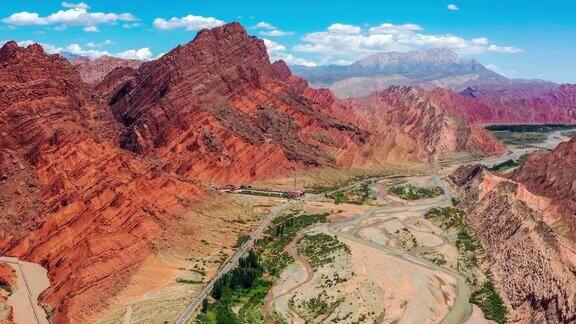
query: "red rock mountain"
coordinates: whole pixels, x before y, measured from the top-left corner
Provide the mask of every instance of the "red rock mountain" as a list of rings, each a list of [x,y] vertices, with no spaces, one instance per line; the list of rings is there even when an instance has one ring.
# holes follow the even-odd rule
[[[329,91],[311,89],[306,82],[294,76],[282,61],[271,65],[263,42],[249,35],[238,23],[201,31],[192,42],[178,47],[158,60],[145,63],[138,68],[117,67],[96,85],[87,85],[73,65],[58,55],[47,55],[38,44],[23,48],[9,41],[0,52],[0,252],[38,263],[46,268],[52,284],[40,297],[57,323],[95,321],[123,289],[147,259],[157,251],[159,243],[180,235],[199,236],[203,229],[189,212],[211,193],[197,179],[226,183],[239,183],[282,175],[291,170],[318,167],[350,168],[394,160],[423,160],[439,156],[444,152],[468,150],[494,155],[500,150],[490,135],[467,126],[462,117],[431,104],[426,96],[420,98],[414,89],[401,89],[385,98],[388,102],[382,105],[376,97],[362,102],[362,108],[336,99]],[[369,120],[377,114],[380,122]]]
[[[99,82],[114,69],[122,67],[137,68],[144,62],[137,60],[123,59],[105,55],[93,60],[85,58],[77,58],[70,61],[72,65],[76,67],[83,81],[90,84],[94,84]]]
[[[574,241],[567,237],[564,228],[558,226],[559,221],[550,217],[550,213],[556,203],[565,204],[565,199],[551,200],[547,197],[560,193],[561,188],[567,190],[565,194],[574,196],[573,186],[566,186],[550,168],[544,168],[545,159],[540,161],[544,171],[533,170],[536,162],[534,159],[525,170],[520,170],[514,177],[525,181],[526,185],[522,182],[515,182],[491,173],[481,166],[463,166],[456,170],[450,177],[456,186],[463,208],[467,209],[466,217],[480,241],[488,258],[488,264],[496,286],[508,309],[508,321],[518,323],[573,323],[576,319],[576,254]],[[539,188],[557,188],[543,196],[532,191]],[[535,172],[532,180],[538,180],[533,183],[521,178],[524,172]],[[562,151],[575,144],[571,143],[562,148]],[[556,208],[555,215],[560,215]],[[550,184],[560,182],[555,186]],[[573,180],[574,176],[567,176]]]
[[[199,32],[193,41],[177,48],[157,60],[143,64],[138,70],[117,71],[101,82],[110,86],[97,86],[116,116],[127,128],[121,139],[122,147],[137,153],[155,157],[165,162],[165,169],[184,175],[220,182],[240,182],[283,174],[290,170],[311,167],[350,167],[365,163],[369,160],[387,160],[395,158],[423,159],[444,150],[472,149],[491,154],[501,152],[489,135],[467,130],[463,144],[450,144],[436,147],[436,143],[423,143],[424,131],[439,132],[429,128],[416,128],[410,133],[398,128],[399,124],[392,124],[385,129],[378,129],[353,107],[335,98],[329,91],[312,89],[302,80],[292,75],[284,63],[270,64],[264,43],[257,38],[248,36],[243,27],[236,22],[224,26]],[[459,129],[467,129],[462,125],[455,125],[451,130],[459,138]],[[402,112],[389,109],[380,113],[401,116]],[[489,139],[488,148],[475,139]]]
[[[127,284],[131,276],[155,249],[154,243],[174,221],[174,216],[188,212],[190,202],[201,199],[204,194],[201,186],[193,182],[179,180],[116,146],[114,138],[118,136],[121,127],[105,105],[90,100],[90,93],[73,66],[57,55],[46,55],[38,44],[21,49],[12,41],[0,48],[0,142],[2,149],[0,157],[0,221],[1,226],[0,249],[3,255],[12,255],[38,263],[47,268],[52,285],[40,297],[50,312],[55,323],[86,322],[103,310],[111,298]]]
[[[440,157],[447,153],[464,151],[480,153],[484,155],[499,155],[505,153],[505,148],[488,132],[480,127],[470,126],[465,118],[470,116],[468,111],[463,110],[460,105],[455,104],[459,95],[450,90],[439,89],[434,91],[427,91],[415,86],[397,87],[393,86],[387,90],[359,99],[350,99],[349,103],[364,115],[366,119],[371,121],[374,129],[384,129],[392,127],[398,129],[416,139],[416,143],[422,144],[433,157]],[[450,96],[450,100],[439,100],[439,91]]]
[[[547,213],[550,222],[554,224],[564,235],[576,242],[576,139],[573,139],[568,142],[561,144],[551,152],[534,154],[529,158],[521,168],[512,173],[511,178],[514,180],[523,184],[532,192],[538,195],[549,198],[552,203],[552,208]]]
[[[474,106],[474,113],[469,114],[469,120],[474,122],[495,124],[502,123],[549,123],[576,124],[576,84],[567,84],[552,88],[549,84],[539,87],[482,88],[478,91],[470,88],[464,90],[461,94],[469,98],[474,99],[472,103],[458,98],[457,102],[465,102],[467,106]]]

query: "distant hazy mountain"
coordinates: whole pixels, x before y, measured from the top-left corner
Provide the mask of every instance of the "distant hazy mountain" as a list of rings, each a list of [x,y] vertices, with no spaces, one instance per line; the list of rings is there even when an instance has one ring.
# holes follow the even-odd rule
[[[79,59],[88,60],[90,58],[80,55],[69,52],[60,52],[59,55],[64,58],[70,61]]]
[[[419,85],[428,89],[440,87],[461,91],[470,86],[506,84],[515,82],[492,71],[474,60],[462,59],[453,51],[443,48],[424,50],[418,50],[406,52],[393,52],[376,54],[363,58],[349,66],[338,66],[332,65],[315,67],[293,66],[294,73],[309,81],[314,87],[327,87],[340,97],[357,97],[383,90],[392,85]]]

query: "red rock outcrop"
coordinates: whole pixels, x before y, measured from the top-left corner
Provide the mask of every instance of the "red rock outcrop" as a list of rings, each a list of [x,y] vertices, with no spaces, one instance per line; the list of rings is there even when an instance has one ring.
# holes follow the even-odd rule
[[[70,61],[73,66],[78,70],[83,81],[89,84],[95,84],[99,82],[112,71],[117,68],[131,68],[136,69],[144,62],[139,60],[123,59],[105,55],[93,60],[82,58],[78,58]]]
[[[122,146],[136,153],[157,158],[165,163],[164,168],[182,175],[223,183],[238,183],[280,175],[292,170],[313,167],[352,167],[376,161],[409,159],[422,161],[443,151],[471,150],[493,155],[503,151],[489,135],[469,128],[461,122],[449,121],[443,132],[452,132],[448,144],[440,141],[447,134],[435,136],[439,139],[422,147],[421,139],[428,138],[431,133],[419,133],[423,127],[437,127],[431,123],[427,126],[418,125],[421,119],[404,120],[397,112],[395,123],[374,125],[352,105],[336,98],[327,90],[311,89],[305,81],[293,75],[283,61],[271,65],[263,41],[248,35],[242,26],[236,22],[224,26],[202,31],[189,43],[178,47],[157,60],[143,64],[132,77],[130,70],[115,71],[96,88],[108,102],[118,120],[122,121],[127,130],[122,137]],[[474,142],[477,138],[488,142],[483,143]]]
[[[0,185],[3,206],[1,215],[4,232],[0,239],[0,250],[3,255],[11,255],[38,263],[47,268],[52,285],[41,296],[42,301],[51,311],[53,321],[58,323],[90,321],[104,309],[112,297],[128,283],[130,277],[155,249],[155,239],[165,235],[166,228],[186,213],[191,204],[204,196],[204,190],[199,184],[179,179],[115,146],[122,127],[115,120],[106,106],[90,100],[89,91],[75,70],[67,61],[56,55],[46,55],[38,44],[23,48],[9,41],[0,51],[0,131],[2,178]]]
[[[473,99],[473,103],[467,102],[460,99],[459,102],[466,102],[465,107],[473,107],[469,116],[469,120],[478,123],[503,124],[509,123],[540,124],[547,123],[570,124],[576,124],[576,84],[566,84],[553,88],[548,85],[543,85],[541,89],[515,87],[507,88],[492,88],[476,90],[470,88],[463,91],[461,95]]]
[[[349,100],[350,104],[358,109],[366,118],[372,122],[375,129],[393,128],[410,135],[415,141],[415,146],[423,146],[433,157],[440,157],[444,154],[463,151],[475,152],[485,155],[499,155],[506,152],[505,148],[487,131],[479,127],[471,127],[465,119],[465,113],[451,100],[447,102],[437,100],[436,91],[429,92],[414,86],[391,87],[387,90],[362,98]],[[459,96],[450,90],[444,90],[448,93]]]
[[[576,242],[576,138],[561,144],[560,144],[553,150],[549,152],[542,152],[531,155],[522,167],[513,172],[510,177],[514,180],[521,183],[535,194],[549,198],[553,204],[554,208],[547,213],[548,221],[573,242]]]
[[[524,185],[493,175],[481,166],[464,166],[455,171],[451,176],[464,205],[468,210],[467,219],[477,235],[487,254],[490,269],[495,283],[510,311],[508,317],[511,322],[532,323],[570,323],[576,321],[576,256],[573,243],[567,243],[563,236],[555,230],[547,220],[541,207],[547,207],[547,203],[542,204],[538,195],[528,194]]]

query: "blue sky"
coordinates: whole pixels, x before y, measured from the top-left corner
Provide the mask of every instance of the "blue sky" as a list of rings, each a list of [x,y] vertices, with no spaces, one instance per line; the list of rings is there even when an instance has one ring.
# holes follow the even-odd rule
[[[238,20],[247,27],[250,33],[266,39],[271,58],[282,58],[293,64],[344,64],[374,52],[439,47],[451,48],[466,58],[474,58],[498,72],[510,77],[539,78],[560,82],[576,82],[576,1],[463,0],[381,1],[303,1],[299,0],[285,1],[182,1],[131,1],[87,0],[83,2],[35,0],[3,1],[0,10],[0,41],[13,39],[25,45],[29,41],[40,42],[50,51],[68,51],[95,57],[104,54],[130,58],[151,59],[194,37],[198,29]]]

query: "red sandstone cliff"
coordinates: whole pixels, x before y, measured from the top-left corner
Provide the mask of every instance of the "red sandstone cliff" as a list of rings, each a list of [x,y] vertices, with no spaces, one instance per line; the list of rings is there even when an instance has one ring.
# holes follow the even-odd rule
[[[538,195],[547,197],[551,200],[553,207],[551,211],[547,212],[550,222],[560,231],[574,242],[576,242],[576,138],[561,144],[556,148],[550,152],[542,152],[531,155],[522,167],[510,174],[512,179],[523,184],[532,192]]]
[[[5,255],[12,255],[41,264],[47,268],[52,285],[40,297],[52,314],[52,321],[59,323],[89,321],[106,307],[111,298],[127,284],[130,277],[155,249],[154,240],[159,237],[175,217],[187,211],[190,203],[203,197],[203,189],[196,183],[180,180],[116,147],[118,136],[122,127],[115,120],[106,106],[89,100],[89,92],[72,66],[59,56],[45,54],[39,45],[22,48],[9,41],[0,51],[0,139],[2,150],[0,161],[0,195],[2,234],[0,241],[0,251]]]
[[[438,131],[436,123],[443,118],[403,118],[404,111],[387,110],[384,114],[390,123],[373,124],[364,114],[359,114],[355,106],[337,99],[327,90],[311,89],[306,82],[294,76],[282,61],[271,65],[263,42],[251,36],[236,22],[224,26],[199,32],[194,40],[175,49],[157,60],[146,63],[134,72],[127,69],[113,71],[97,88],[116,116],[127,127],[121,141],[123,147],[139,154],[155,157],[164,162],[164,169],[186,176],[192,176],[221,183],[237,183],[284,174],[290,170],[314,167],[350,167],[378,161],[403,160],[423,160],[439,156],[445,151],[450,152],[469,150],[486,154],[497,154],[504,151],[488,133],[468,127],[465,122],[450,117],[442,122],[447,126]],[[418,114],[429,115],[427,109],[409,106]],[[406,105],[418,105],[418,102],[406,102]]]
[[[460,197],[467,211],[467,218],[487,254],[490,269],[497,287],[510,311],[508,317],[511,322],[529,323],[573,323],[576,319],[576,253],[573,241],[568,241],[547,215],[553,202],[546,198],[530,192],[525,185],[492,174],[480,166],[462,166],[450,176],[456,186]],[[551,180],[543,179],[544,183]]]
[[[395,128],[409,135],[415,140],[415,145],[424,147],[432,156],[437,157],[450,153],[465,151],[479,153],[483,155],[502,155],[506,150],[490,133],[479,127],[470,126],[466,120],[466,112],[461,110],[454,100],[443,101],[437,100],[437,91],[430,92],[414,86],[405,87],[391,87],[387,90],[362,98],[349,100],[350,104],[358,109],[373,125],[375,129]],[[458,95],[449,90],[445,90],[449,94]]]
[[[531,88],[492,88],[477,90],[469,88],[463,91],[462,95],[473,100],[471,102],[460,99],[456,101],[466,103],[465,107],[474,107],[469,115],[469,120],[478,123],[503,124],[507,123],[512,124],[516,123],[533,124],[551,123],[568,124],[576,124],[576,84],[567,84],[553,88],[549,85],[535,86]]]

